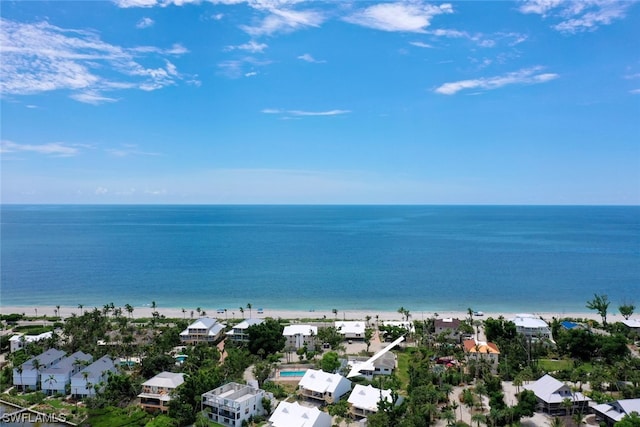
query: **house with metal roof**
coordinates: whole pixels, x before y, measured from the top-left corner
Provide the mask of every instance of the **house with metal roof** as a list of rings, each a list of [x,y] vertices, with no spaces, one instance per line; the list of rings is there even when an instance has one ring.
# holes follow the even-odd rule
[[[282,334],[286,339],[285,348],[299,349],[305,346],[311,347],[315,346],[317,334],[318,331],[316,326],[297,324],[285,326]]]
[[[320,411],[318,408],[302,406],[296,402],[290,403],[282,400],[276,409],[269,419],[269,425],[273,427],[331,427],[332,423],[332,418],[328,413]]]
[[[22,349],[26,347],[30,343],[36,342],[47,339],[51,338],[53,336],[53,332],[52,331],[46,332],[36,335],[26,335],[21,333],[13,336],[9,338],[10,346],[10,352],[12,353]]]
[[[13,382],[14,386],[19,386],[23,389],[36,390],[40,382],[42,370],[53,366],[65,357],[65,352],[57,349],[51,348],[37,356],[28,360],[18,367],[13,369]]]
[[[351,391],[351,381],[340,375],[325,372],[320,370],[308,369],[298,384],[298,392],[300,396],[313,400],[322,402],[327,404],[337,402],[342,396]]]
[[[202,342],[211,343],[215,343],[219,341],[223,338],[226,325],[218,322],[217,319],[207,318],[200,318],[188,326],[185,330],[180,333],[180,339],[183,344],[196,344]]]
[[[508,319],[515,324],[517,333],[523,334],[525,337],[533,339],[547,339],[552,340],[551,329],[547,323],[539,317],[532,314],[517,314],[514,318]]]
[[[597,405],[592,408],[596,416],[596,421],[606,424],[607,427],[612,427],[623,418],[627,415],[629,415],[634,412],[640,414],[640,398],[636,398],[634,399],[625,399]]]
[[[552,415],[567,415],[568,412],[581,412],[586,413],[588,410],[588,403],[591,399],[579,392],[573,392],[570,387],[551,376],[547,374],[535,382],[524,386],[524,389],[533,391],[537,399],[537,410],[548,413]],[[570,409],[566,403],[570,401],[572,404]]]
[[[348,340],[349,339],[364,340],[365,334],[366,325],[364,321],[335,321],[335,327],[342,336],[343,334],[343,338]]]
[[[392,397],[390,389],[385,390],[374,387],[370,385],[364,386],[356,383],[348,399],[350,413],[355,419],[365,418],[378,411],[378,403],[382,401],[392,402]],[[402,403],[402,397],[399,397],[395,404],[398,405]]]
[[[140,399],[140,406],[144,409],[151,412],[159,411],[162,412],[168,412],[168,405],[175,389],[184,382],[184,373],[173,373],[164,371],[158,374],[142,384],[142,392],[138,396]]]
[[[49,394],[59,393],[64,395],[66,386],[70,383],[71,376],[78,372],[90,363],[94,358],[90,355],[79,351],[61,360],[52,366],[41,370],[40,382],[42,390]]]
[[[359,372],[362,376],[371,381],[375,375],[391,375],[397,366],[397,356],[391,352],[386,352],[378,358],[368,365],[364,364],[369,358],[365,357],[349,357],[347,364],[350,369],[359,364],[361,368]]]
[[[251,326],[260,324],[264,322],[264,319],[252,318],[254,319],[246,319],[236,325],[234,325],[230,331],[226,332],[227,339],[233,341],[237,343],[245,343],[249,341],[249,338],[247,330]]]

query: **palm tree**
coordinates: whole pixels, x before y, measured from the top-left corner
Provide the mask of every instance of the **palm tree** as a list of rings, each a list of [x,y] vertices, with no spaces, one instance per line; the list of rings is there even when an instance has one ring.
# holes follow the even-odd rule
[[[564,427],[565,425],[562,420],[562,419],[558,417],[554,417],[550,422],[550,427]]]
[[[239,307],[239,309],[241,313],[243,320],[244,318],[244,309],[243,307]]]
[[[186,318],[186,310],[185,308],[181,308],[183,309],[181,310],[183,314],[183,318]]]
[[[38,315],[38,309],[36,308],[34,308],[35,312],[35,316],[37,319]]]
[[[37,358],[33,360],[32,365],[34,369],[35,369],[37,374],[36,377],[36,391],[38,388],[38,380],[40,376],[40,375],[39,371],[42,366],[39,360]]]
[[[246,308],[248,308],[250,312],[250,314],[249,318],[253,317],[252,316],[252,305],[249,303],[247,303]]]
[[[132,316],[132,314],[134,310],[133,306],[127,303],[126,305],[125,303],[125,309],[129,315],[130,319]]]
[[[397,311],[400,315],[401,314],[403,321],[404,319],[405,313],[405,309],[402,305]]]
[[[83,315],[84,314],[83,309],[84,306],[82,304],[78,304],[78,307],[81,311],[81,315]]]
[[[485,415],[480,413],[476,413],[471,416],[471,421],[477,423],[477,427],[480,427],[481,422],[482,423],[486,423],[486,417]]]
[[[442,413],[442,418],[447,421],[447,426],[451,426],[454,425],[456,418],[453,412],[450,408],[446,407],[444,407]]]
[[[199,306],[198,308],[197,306],[196,311],[198,314],[199,317],[202,310]]]
[[[20,382],[22,391],[24,391],[24,385],[22,375],[23,374],[23,370],[22,365],[19,365],[16,369],[20,377]]]
[[[88,379],[89,374],[87,371],[83,371],[85,372],[82,372],[82,376],[85,381],[85,388],[86,390],[89,395],[90,383]]]
[[[225,315],[225,321],[228,320],[227,310],[225,307],[224,311]]]
[[[57,383],[57,381],[55,377],[55,375],[51,374],[49,376],[44,382],[48,384],[48,393],[51,392],[51,384],[53,383]],[[53,394],[52,392],[51,394]]]
[[[332,312],[334,315],[337,321],[337,317],[338,311],[335,307],[334,309],[333,307]]]
[[[60,305],[56,305],[56,310],[55,308],[54,312],[57,318],[59,316],[60,310]]]

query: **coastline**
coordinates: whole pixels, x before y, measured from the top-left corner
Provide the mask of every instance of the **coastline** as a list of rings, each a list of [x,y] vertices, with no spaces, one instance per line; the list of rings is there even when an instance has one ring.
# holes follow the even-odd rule
[[[227,309],[227,313],[218,313],[217,308],[201,307],[206,313],[206,317],[218,318],[222,321],[255,318],[265,318],[269,317],[296,320],[309,319],[329,322],[337,320],[365,320],[368,315],[374,320],[397,321],[403,320],[401,314],[396,311],[355,310],[338,310],[336,315],[330,310],[288,310],[263,308],[261,313],[255,306],[250,310],[244,307],[244,314],[238,309]],[[37,314],[38,318],[42,316],[55,317],[56,306],[0,306],[0,314],[23,313],[31,318]],[[549,321],[555,318],[579,318],[600,321],[601,317],[593,310],[592,312],[532,312],[528,313]],[[183,318],[189,320],[199,318],[195,308],[185,308],[184,314],[181,308],[157,307],[155,311],[168,318]],[[507,319],[514,317],[520,312],[503,311],[499,312],[483,312],[483,316],[474,316],[474,319],[480,320],[502,316]],[[146,306],[141,307],[135,307],[130,317],[137,318],[143,318],[152,317],[153,308]],[[469,316],[466,311],[444,311],[436,313],[438,318],[454,318],[463,319]],[[422,320],[432,318],[436,312],[432,311],[409,311],[411,320]],[[73,314],[80,315],[82,310],[78,307],[60,306],[59,315],[65,318]],[[607,319],[611,323],[623,320],[622,316],[617,312],[608,313]],[[93,310],[95,307],[83,307],[82,311]],[[129,316],[126,310],[122,306],[123,316]]]

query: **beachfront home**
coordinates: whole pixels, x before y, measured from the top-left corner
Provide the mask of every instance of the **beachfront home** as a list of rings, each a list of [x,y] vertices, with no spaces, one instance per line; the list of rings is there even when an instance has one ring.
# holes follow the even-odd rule
[[[299,349],[305,346],[312,347],[316,345],[317,328],[316,326],[296,324],[292,325],[284,326],[283,335],[286,339],[285,348]]]
[[[210,343],[215,343],[221,340],[224,335],[224,332],[226,325],[218,322],[217,319],[207,318],[201,318],[188,326],[185,330],[180,333],[180,339],[183,344],[196,344],[201,342]]]
[[[247,319],[234,326],[230,331],[226,332],[227,340],[229,340],[238,343],[247,343],[249,340],[247,329],[251,326],[263,323],[264,319],[255,319]]]
[[[26,347],[30,343],[36,342],[47,339],[51,338],[53,336],[53,332],[46,332],[36,335],[30,335],[18,334],[13,336],[9,339],[10,345],[10,352],[13,353]]]
[[[640,398],[633,399],[624,399],[598,405],[592,408],[596,416],[596,421],[602,423],[606,424],[607,427],[612,427],[623,418],[627,415],[629,415],[634,412],[640,414]]]
[[[343,338],[347,340],[364,340],[365,336],[365,329],[366,325],[364,321],[335,321],[335,327],[342,336],[343,334]]]
[[[18,367],[13,369],[13,386],[20,386],[22,390],[28,389],[31,390],[37,390],[40,380],[42,370],[51,367],[64,358],[66,352],[52,348],[37,356],[28,360]]]
[[[531,314],[517,314],[514,318],[508,319],[515,324],[517,333],[522,334],[526,337],[533,340],[540,339],[545,339],[552,340],[551,330],[548,324],[542,319]]]
[[[468,339],[463,341],[463,346],[466,358],[468,363],[472,361],[476,362],[481,361],[485,361],[489,365],[491,372],[495,374],[497,371],[500,352],[496,344],[491,342],[478,341],[474,339]]]
[[[71,376],[79,371],[90,363],[94,358],[90,355],[79,351],[61,360],[52,366],[41,370],[40,382],[42,390],[49,394],[59,393],[65,395],[65,388],[70,382]]]
[[[73,396],[78,397],[93,397],[96,393],[96,388],[101,391],[107,383],[109,373],[116,373],[117,371],[113,361],[109,356],[105,355],[88,366],[71,376],[71,384],[70,389]]]
[[[209,420],[230,427],[240,427],[250,418],[256,415],[262,415],[266,412],[262,405],[262,401],[265,397],[273,401],[273,395],[261,389],[253,387],[249,385],[232,382],[202,394],[202,407]]]
[[[269,419],[269,426],[276,427],[331,427],[332,423],[332,418],[328,413],[321,411],[315,407],[308,407],[302,406],[296,402],[290,403],[282,400],[276,409]]]
[[[371,366],[363,365],[359,371],[361,375],[365,377],[367,380],[371,381],[375,375],[391,375],[397,366],[397,356],[391,352],[386,352],[372,362]],[[350,369],[354,367],[357,364],[361,364],[369,359],[365,357],[350,357],[347,363]]]
[[[348,399],[349,411],[352,417],[357,419],[364,418],[378,411],[378,403],[382,401],[392,402],[391,389],[382,390],[369,385],[365,386],[358,384],[356,384]],[[395,404],[398,405],[402,403],[402,399],[400,396]]]
[[[344,395],[351,390],[351,381],[340,375],[325,372],[320,370],[308,369],[300,381],[298,387],[298,394],[303,397],[328,404],[336,402]]]
[[[533,391],[537,399],[537,410],[553,415],[567,415],[569,413],[581,412],[586,413],[588,409],[588,403],[591,399],[578,392],[573,392],[570,387],[547,374],[535,382],[524,386],[525,389]],[[571,408],[567,407],[565,402],[572,402]]]
[[[635,332],[640,335],[640,319],[624,319],[626,320],[622,320],[622,323],[631,331]]]
[[[459,328],[461,323],[460,319],[454,318],[436,318],[434,322],[435,330],[435,335],[444,337],[448,340],[452,340],[458,343],[460,342]]]
[[[168,412],[168,404],[171,399],[171,395],[176,388],[184,382],[184,373],[173,373],[164,371],[158,374],[142,384],[142,392],[138,396],[140,399],[140,404],[143,409],[152,412],[160,411],[161,412]]]

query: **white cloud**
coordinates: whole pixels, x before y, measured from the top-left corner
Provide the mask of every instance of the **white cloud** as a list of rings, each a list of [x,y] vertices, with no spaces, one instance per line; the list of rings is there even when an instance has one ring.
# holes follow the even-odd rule
[[[625,18],[627,10],[631,7],[634,2],[630,1],[608,0],[570,0],[566,1],[556,0],[527,0],[518,8],[523,13],[529,13],[538,14],[546,18],[548,17],[559,22],[551,26],[558,31],[566,33],[576,33],[584,31],[593,31],[603,25],[608,25],[617,20]]]
[[[245,73],[245,77],[252,77],[257,75],[258,73],[254,71],[250,72]]]
[[[314,58],[311,54],[306,53],[304,54],[299,56],[296,58],[310,63],[324,63],[327,61],[322,60],[318,60]]]
[[[156,0],[114,0],[117,6],[122,8],[145,7],[150,7],[158,5],[160,3]]]
[[[15,95],[27,95],[59,90],[70,91],[73,98],[79,101],[97,104],[103,102],[112,102],[116,98],[105,96],[102,92],[117,90],[159,88],[174,84],[183,78],[172,63],[165,58],[167,55],[176,56],[185,53],[186,49],[178,44],[166,49],[150,46],[141,46],[127,48],[105,42],[94,31],[59,28],[46,22],[32,23],[22,23],[1,19],[0,42],[2,49],[0,92]]]
[[[118,148],[109,148],[104,150],[112,156],[118,157],[141,156],[159,156],[162,154],[155,152],[149,152],[143,151],[138,149],[137,145],[133,144],[123,144]]]
[[[228,51],[239,50],[243,50],[248,51],[254,53],[262,53],[269,46],[264,43],[259,43],[253,40],[240,45],[228,46],[224,49]]]
[[[559,77],[556,73],[538,73],[543,68],[538,66],[513,72],[500,76],[459,81],[446,83],[435,89],[436,93],[447,95],[452,95],[466,89],[472,89],[491,90],[514,84],[532,84],[548,82]]]
[[[77,155],[79,151],[77,147],[72,146],[61,143],[51,143],[35,145],[31,144],[20,144],[5,140],[0,141],[0,153],[25,152],[29,152],[60,157],[69,157]]]
[[[95,189],[95,194],[98,195],[104,195],[108,193],[110,191],[106,188],[101,186]]]
[[[243,25],[240,28],[252,36],[256,36],[271,35],[277,33],[286,33],[310,27],[318,27],[323,23],[325,19],[324,15],[319,12],[310,10],[302,11],[296,11],[288,9],[268,8],[268,15],[261,21],[254,25]]]
[[[423,33],[430,24],[433,17],[437,15],[454,12],[450,4],[443,4],[439,6],[423,2],[408,2],[406,3],[383,3],[372,5],[343,19],[348,22],[370,28],[392,32],[410,32]]]
[[[153,19],[147,17],[143,17],[136,25],[136,28],[141,29],[147,28],[152,26],[155,24],[154,23]]]
[[[410,44],[417,47],[424,48],[433,48],[433,46],[429,44],[417,41],[416,41],[408,43]]]
[[[635,90],[631,90],[630,93],[636,95],[640,95],[640,89],[633,89]]]
[[[260,112],[267,114],[275,114],[295,116],[331,116],[342,115],[351,113],[351,111],[349,110],[336,109],[323,111],[315,111],[293,110],[288,110],[272,109],[268,108],[263,110]]]
[[[258,60],[253,57],[248,56],[243,58],[235,60],[229,60],[223,61],[217,64],[221,74],[229,78],[235,79],[244,76],[248,73],[254,72],[256,71],[251,68],[265,66],[271,63],[270,61]],[[249,71],[245,69],[249,67]]]

